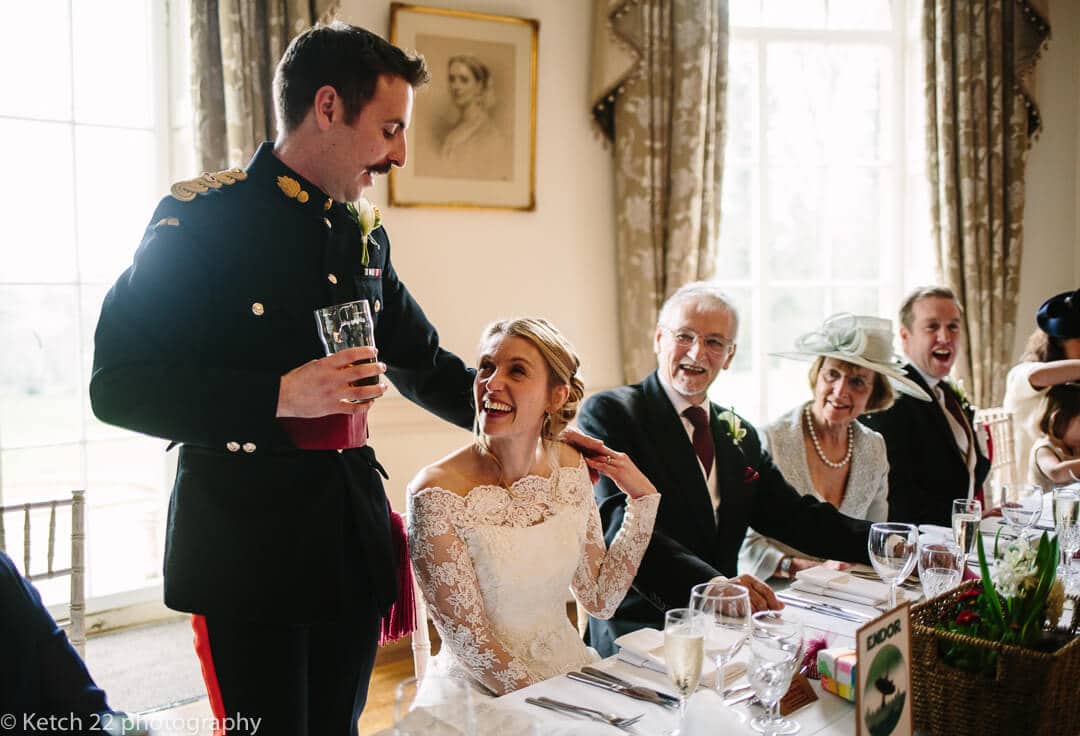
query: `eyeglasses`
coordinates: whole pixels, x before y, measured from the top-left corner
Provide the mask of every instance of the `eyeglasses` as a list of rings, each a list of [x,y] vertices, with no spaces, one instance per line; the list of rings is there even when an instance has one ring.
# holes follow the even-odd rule
[[[661,329],[668,333],[677,346],[688,349],[700,339],[703,343],[704,349],[713,356],[723,356],[735,348],[735,342],[723,337],[713,336],[701,336],[692,330],[686,329],[673,329],[662,326]]]

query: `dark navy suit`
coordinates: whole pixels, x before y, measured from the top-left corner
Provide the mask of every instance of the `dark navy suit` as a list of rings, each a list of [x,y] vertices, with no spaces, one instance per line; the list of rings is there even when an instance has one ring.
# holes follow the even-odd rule
[[[860,417],[860,421],[881,434],[885,438],[890,469],[888,501],[890,521],[951,525],[951,501],[968,495],[969,472],[966,458],[962,455],[941,405],[938,401],[921,401],[901,393],[892,407],[885,411]],[[979,489],[989,472],[990,462],[980,451],[976,442],[977,455],[974,470],[974,486]],[[906,375],[930,395],[935,395],[918,370],[908,363],[905,368]],[[963,409],[970,426],[973,415],[971,406],[964,404]]]
[[[227,712],[236,710],[230,701],[265,710],[260,734],[308,732],[302,714],[337,714],[309,728],[324,733],[355,732],[355,719],[363,705],[381,615],[395,599],[397,570],[380,467],[371,448],[300,450],[275,414],[281,375],[323,354],[312,312],[318,308],[365,297],[372,306],[379,360],[388,364],[387,375],[402,394],[446,420],[467,428],[472,424],[471,373],[458,358],[440,348],[437,333],[395,272],[385,228],[371,232],[365,264],[359,226],[345,208],[282,163],[265,142],[244,172],[230,171],[194,188],[206,190],[192,198],[191,186],[175,188],[156,209],[133,261],[105,298],[97,329],[90,393],[94,412],[104,421],[183,444],[169,510],[164,567],[165,602],[170,608],[205,615],[213,653],[245,664],[236,685],[222,684]],[[325,419],[331,430],[345,419]]]
[[[614,638],[642,627],[662,628],[665,610],[688,605],[690,588],[717,575],[736,576],[738,553],[748,527],[824,558],[867,563],[868,522],[841,515],[832,505],[798,493],[787,482],[761,445],[756,430],[743,420],[746,435],[737,445],[732,441],[727,423],[718,417],[726,409],[710,403],[710,429],[715,445],[715,458],[721,505],[715,515],[697,456],[681,420],[654,372],[644,382],[598,393],[584,402],[579,417],[579,427],[616,450],[626,452],[663,495],[653,535],[632,587],[610,621],[590,619],[590,643],[604,656],[614,653]],[[626,498],[608,478],[601,478],[594,491],[609,545],[622,525]]]
[[[44,722],[71,733],[100,733],[99,727],[112,723],[105,693],[97,687],[82,661],[43,604],[37,590],[21,576],[8,556],[0,551],[0,715],[16,716],[15,728],[0,727],[0,732],[11,733],[33,732],[41,718],[67,719]],[[29,727],[24,719],[32,717]]]

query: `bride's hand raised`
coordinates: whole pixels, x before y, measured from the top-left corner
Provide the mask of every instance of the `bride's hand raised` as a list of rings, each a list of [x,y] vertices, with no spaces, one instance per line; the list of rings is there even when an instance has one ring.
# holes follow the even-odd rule
[[[637,467],[627,454],[604,448],[604,453],[592,456],[584,455],[587,466],[592,470],[611,479],[621,491],[631,498],[636,498],[657,493],[656,488]]]

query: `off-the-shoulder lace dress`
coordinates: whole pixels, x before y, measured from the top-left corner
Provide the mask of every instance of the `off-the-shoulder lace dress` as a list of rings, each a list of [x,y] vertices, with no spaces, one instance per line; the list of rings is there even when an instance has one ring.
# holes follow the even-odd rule
[[[494,485],[478,485],[462,496],[438,487],[423,488],[410,495],[409,538],[414,569],[434,623],[442,640],[442,648],[428,670],[439,674],[465,675],[499,695],[577,668],[598,659],[596,653],[585,646],[565,614],[566,591],[569,587],[579,604],[596,617],[609,618],[628,591],[650,538],[660,497],[657,493],[629,501],[625,521],[609,549],[606,545],[586,466],[583,460],[575,467],[560,467],[549,479],[535,474],[521,478],[508,489]]]

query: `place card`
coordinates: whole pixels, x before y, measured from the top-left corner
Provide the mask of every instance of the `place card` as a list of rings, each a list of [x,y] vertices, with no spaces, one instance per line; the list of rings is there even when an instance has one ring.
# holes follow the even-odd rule
[[[912,736],[912,692],[910,643],[911,639],[910,603],[903,604],[859,628],[856,635],[856,660],[855,707],[857,736]]]
[[[779,702],[779,712],[783,717],[819,699],[817,695],[806,676],[800,673],[796,673],[793,678],[789,689]]]

